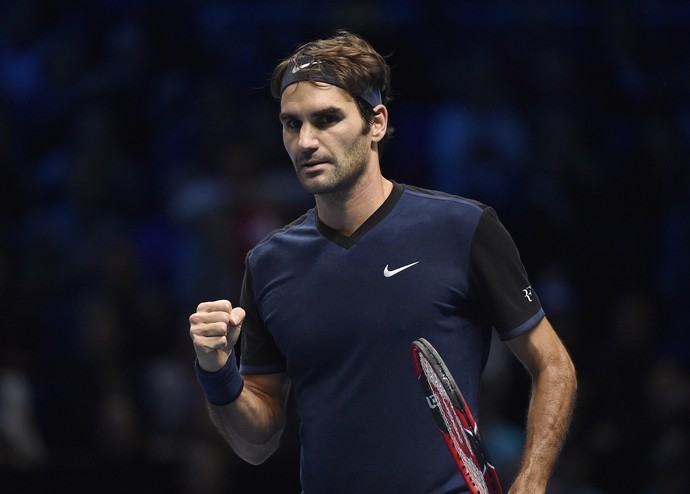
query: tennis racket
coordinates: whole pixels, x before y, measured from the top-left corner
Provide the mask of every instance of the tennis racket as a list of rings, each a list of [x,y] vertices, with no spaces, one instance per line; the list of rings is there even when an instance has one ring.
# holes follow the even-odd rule
[[[411,347],[414,366],[425,397],[439,428],[443,438],[469,489],[472,494],[503,494],[496,471],[490,462],[481,438],[478,427],[462,394],[454,379],[438,353],[430,343],[421,337],[411,343]]]

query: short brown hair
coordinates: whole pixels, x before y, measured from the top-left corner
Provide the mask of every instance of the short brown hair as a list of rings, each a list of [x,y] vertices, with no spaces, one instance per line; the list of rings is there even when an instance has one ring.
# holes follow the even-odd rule
[[[281,61],[276,67],[271,78],[271,92],[273,97],[280,101],[282,82],[286,69],[298,60],[305,59],[315,60],[326,63],[329,67],[330,75],[338,81],[338,86],[346,90],[357,103],[360,113],[368,128],[375,113],[370,105],[359,96],[370,88],[374,88],[381,92],[381,102],[385,105],[391,100],[392,96],[390,85],[391,71],[385,59],[363,37],[344,30],[338,30],[329,38],[315,40],[301,45],[289,56]],[[379,152],[384,141],[388,140],[393,131],[393,127],[389,126],[385,137],[379,144]],[[319,64],[315,64],[313,70],[319,70]]]

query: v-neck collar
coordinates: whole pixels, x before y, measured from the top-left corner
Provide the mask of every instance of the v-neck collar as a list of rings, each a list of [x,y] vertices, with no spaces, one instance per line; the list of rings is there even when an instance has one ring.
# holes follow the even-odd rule
[[[354,245],[365,234],[369,231],[387,216],[397,203],[402,195],[404,189],[402,185],[392,181],[393,185],[392,191],[380,207],[350,236],[346,236],[341,234],[326,224],[316,214],[316,226],[318,230],[325,238],[342,247],[348,249]]]

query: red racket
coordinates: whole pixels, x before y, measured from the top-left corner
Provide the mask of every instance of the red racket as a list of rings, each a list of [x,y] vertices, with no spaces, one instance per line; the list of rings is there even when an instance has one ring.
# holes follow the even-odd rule
[[[478,426],[457,384],[438,353],[430,343],[421,337],[413,342],[411,347],[414,366],[425,397],[439,428],[443,438],[469,489],[472,494],[503,494],[495,468],[490,462],[479,432]]]

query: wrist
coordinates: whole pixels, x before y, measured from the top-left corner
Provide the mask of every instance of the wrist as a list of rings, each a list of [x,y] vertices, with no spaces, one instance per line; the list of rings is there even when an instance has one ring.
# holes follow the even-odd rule
[[[213,405],[222,406],[232,403],[238,398],[242,391],[244,386],[244,382],[238,368],[234,358],[228,358],[224,366],[215,372],[210,372],[203,369],[200,365],[198,359],[195,360],[195,373],[198,381],[207,400]]]
[[[217,355],[215,352],[207,354],[202,352],[196,354],[196,363],[203,372],[211,374],[214,374],[222,370],[234,356],[232,352],[226,354],[220,351]]]

